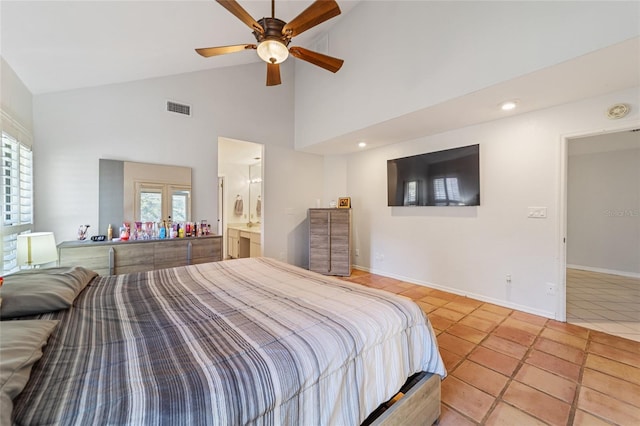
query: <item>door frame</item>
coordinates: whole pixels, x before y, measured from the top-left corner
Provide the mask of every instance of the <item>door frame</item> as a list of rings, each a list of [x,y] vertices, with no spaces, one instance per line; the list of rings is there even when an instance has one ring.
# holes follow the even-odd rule
[[[619,123],[615,122],[603,129],[565,134],[561,135],[559,170],[560,175],[559,200],[559,205],[558,248],[559,257],[558,266],[558,281],[559,285],[556,297],[556,305],[555,316],[557,321],[566,322],[566,279],[567,257],[567,237],[568,217],[567,213],[568,209],[568,144],[570,140],[592,136],[623,132],[635,129],[640,128],[640,120],[633,120]]]

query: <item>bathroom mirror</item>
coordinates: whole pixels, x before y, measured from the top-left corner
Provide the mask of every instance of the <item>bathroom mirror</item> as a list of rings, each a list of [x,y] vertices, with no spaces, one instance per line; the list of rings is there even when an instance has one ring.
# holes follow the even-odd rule
[[[262,162],[257,163],[249,166],[249,221],[255,223],[262,223]]]
[[[179,166],[150,164],[106,159],[99,159],[99,233],[105,234],[110,223],[116,229],[125,221],[157,221],[171,217],[181,221],[191,221],[191,168]]]

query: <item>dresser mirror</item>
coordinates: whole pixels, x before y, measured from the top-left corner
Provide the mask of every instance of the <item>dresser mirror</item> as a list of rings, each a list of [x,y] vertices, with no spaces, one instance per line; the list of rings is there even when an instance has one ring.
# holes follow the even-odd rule
[[[191,168],[179,166],[151,164],[105,159],[99,159],[99,233],[105,233],[110,224],[116,229],[125,221],[158,222],[169,217],[176,221],[191,221]]]

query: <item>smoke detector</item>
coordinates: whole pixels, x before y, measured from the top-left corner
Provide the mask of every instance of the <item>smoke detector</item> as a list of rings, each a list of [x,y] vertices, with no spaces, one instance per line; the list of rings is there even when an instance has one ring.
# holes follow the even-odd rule
[[[630,111],[630,106],[626,104],[621,103],[613,105],[607,109],[607,117],[610,119],[619,119],[625,117]]]

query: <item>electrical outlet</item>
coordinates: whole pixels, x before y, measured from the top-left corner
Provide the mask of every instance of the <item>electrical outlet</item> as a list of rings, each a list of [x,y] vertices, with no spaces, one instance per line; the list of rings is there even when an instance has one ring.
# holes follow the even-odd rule
[[[360,254],[359,250],[357,247],[355,250],[355,256],[359,256]]]
[[[511,274],[507,274],[506,277],[506,282],[507,284],[511,284],[512,280],[512,278]]]

